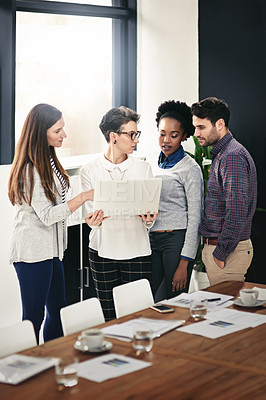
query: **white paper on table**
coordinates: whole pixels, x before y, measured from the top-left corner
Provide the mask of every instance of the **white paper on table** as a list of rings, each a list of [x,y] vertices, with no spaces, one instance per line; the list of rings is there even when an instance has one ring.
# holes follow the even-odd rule
[[[31,356],[17,354],[13,354],[2,359],[0,359],[0,382],[4,383],[13,384],[17,384],[55,365],[58,359],[56,358],[33,357]]]
[[[261,288],[257,287],[254,287],[251,289],[258,290],[259,293],[258,300],[265,300],[266,302],[266,289]]]
[[[246,327],[255,327],[260,325],[266,323],[266,315],[247,312],[230,309],[224,309],[222,310],[217,312],[213,312],[207,313],[206,317],[204,318],[209,319],[211,319],[218,318],[222,320],[224,319],[231,322],[240,323],[238,324],[243,325]]]
[[[117,324],[112,325],[104,328],[102,330],[105,336],[112,337],[121,340],[129,342],[133,340],[133,334],[136,329],[145,329],[147,328],[152,331],[152,338],[154,339],[159,337],[165,333],[178,327],[182,325],[186,321],[182,320],[163,320],[148,318],[136,318],[138,319],[133,319],[123,323]]]
[[[177,329],[179,331],[204,336],[213,339],[244,329],[249,328],[255,327],[261,324],[266,323],[266,315],[259,314],[240,311],[229,309],[223,309],[223,310],[211,312],[207,314],[204,321],[196,323]]]
[[[106,380],[118,377],[141,369],[148,367],[152,365],[151,363],[118,354],[114,353],[110,353],[110,354],[97,357],[93,359],[83,362],[78,365],[78,376],[87,379],[98,382],[102,382]]]
[[[182,293],[176,297],[160,302],[163,304],[182,307],[186,308],[190,308],[190,301],[193,299],[200,300],[205,299],[209,300],[218,298],[220,300],[214,301],[208,301],[208,310],[214,311],[215,310],[219,310],[223,308],[233,304],[234,303],[230,301],[234,296],[225,295],[218,293],[206,291],[198,291],[191,293]]]
[[[202,336],[212,339],[215,339],[240,330],[247,328],[247,325],[242,325],[238,323],[234,323],[225,319],[214,318],[216,319],[209,319],[180,328],[176,329],[179,331]]]

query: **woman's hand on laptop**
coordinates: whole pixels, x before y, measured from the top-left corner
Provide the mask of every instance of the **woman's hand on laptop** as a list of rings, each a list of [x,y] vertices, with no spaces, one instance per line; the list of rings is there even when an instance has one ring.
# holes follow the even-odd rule
[[[137,216],[142,219],[143,222],[147,223],[155,221],[158,216],[158,213],[154,213],[152,214],[148,212],[146,213],[148,214],[144,214]]]
[[[86,215],[85,220],[86,223],[91,226],[100,226],[102,223],[102,221],[110,217],[104,217],[104,214],[102,210],[97,210],[95,211],[90,213]]]

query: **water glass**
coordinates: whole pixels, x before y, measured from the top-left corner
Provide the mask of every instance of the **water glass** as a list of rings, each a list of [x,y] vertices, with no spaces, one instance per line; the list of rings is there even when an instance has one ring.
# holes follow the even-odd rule
[[[208,305],[207,299],[192,299],[190,303],[190,314],[192,318],[196,321],[203,319],[204,319],[207,313],[207,303]]]
[[[55,366],[55,372],[56,382],[60,385],[62,385],[66,387],[70,387],[75,386],[78,382],[78,378],[77,374],[78,370],[78,360],[77,358],[73,356],[68,356],[70,357],[66,357],[60,358]]]
[[[137,329],[134,331],[133,340],[133,344],[132,342],[133,347],[136,351],[137,355],[144,352],[148,352],[152,349],[153,345],[152,332],[149,328],[145,329],[141,328],[143,329]]]

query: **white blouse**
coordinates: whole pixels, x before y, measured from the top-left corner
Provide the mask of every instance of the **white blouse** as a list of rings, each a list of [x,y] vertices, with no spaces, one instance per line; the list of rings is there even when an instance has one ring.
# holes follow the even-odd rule
[[[103,221],[100,227],[91,226],[92,229],[89,238],[89,247],[97,251],[100,257],[119,260],[130,259],[137,257],[150,255],[151,251],[148,233],[148,228],[153,224],[145,224],[141,219],[136,216],[127,216],[127,218],[119,217],[114,216]],[[120,164],[114,164],[109,161],[102,154],[99,158],[91,160],[81,170],[81,183],[83,191],[93,189],[96,181],[111,180],[125,180],[144,179],[153,177],[150,165],[144,161],[130,156]],[[93,202],[87,201],[85,205],[87,213],[92,212],[93,208]]]

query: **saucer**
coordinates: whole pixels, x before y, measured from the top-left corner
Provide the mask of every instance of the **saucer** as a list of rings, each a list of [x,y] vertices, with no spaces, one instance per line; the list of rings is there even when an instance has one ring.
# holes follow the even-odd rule
[[[251,305],[247,305],[243,303],[240,297],[238,297],[234,302],[234,304],[238,306],[251,308],[258,307],[259,307],[266,303],[266,301],[264,300],[257,300],[255,303]]]
[[[93,349],[90,350],[87,345],[82,345],[80,341],[77,340],[74,344],[74,348],[82,352],[97,353],[105,352],[111,349],[113,345],[112,343],[108,341],[104,341],[102,346],[97,348]]]

